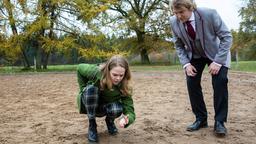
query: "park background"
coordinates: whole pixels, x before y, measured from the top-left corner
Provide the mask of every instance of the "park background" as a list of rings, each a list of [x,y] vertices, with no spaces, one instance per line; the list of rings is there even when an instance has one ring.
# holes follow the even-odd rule
[[[256,89],[256,28],[256,0],[241,0],[238,11],[234,11],[234,15],[238,13],[241,20],[237,29],[231,29],[233,37],[232,54],[232,67],[229,73],[229,116],[227,125],[228,131],[228,136],[224,138],[216,138],[213,133],[214,114],[211,82],[211,78],[206,70],[202,78],[202,85],[209,114],[209,128],[192,133],[185,131],[186,126],[194,120],[190,106],[186,88],[185,76],[177,57],[171,40],[172,36],[169,27],[168,19],[172,14],[169,8],[168,0],[1,0],[0,5],[0,144],[18,144],[22,143],[33,144],[49,143],[58,144],[63,143],[74,144],[87,143],[87,129],[88,125],[86,116],[78,114],[75,99],[78,89],[75,69],[79,63],[99,63],[103,62],[112,55],[119,54],[126,56],[130,62],[133,80],[132,85],[134,89],[133,97],[137,116],[135,123],[126,129],[119,129],[119,134],[111,138],[107,133],[104,119],[97,119],[100,143],[118,144],[122,143],[173,144],[203,143],[212,144],[253,144],[256,140],[256,101],[255,97]]]
[[[70,64],[72,65],[85,62],[88,63],[99,63],[104,61],[113,54],[121,54],[127,56],[131,64],[154,64],[158,63],[174,65],[179,63],[173,45],[171,32],[169,24],[169,18],[172,14],[170,10],[168,0],[130,0],[126,1],[114,0],[99,0],[94,1],[74,0],[70,1],[64,0],[52,0],[48,1],[44,0],[5,0],[0,2],[0,60],[1,70],[3,66],[22,66],[24,70],[35,69],[33,70],[47,69],[48,65],[62,65]],[[240,8],[233,13],[238,15],[241,19],[238,29],[231,29],[233,37],[233,44],[231,49],[232,55],[232,60],[238,63],[240,61],[252,61],[256,59],[255,23],[255,0],[240,0]]]

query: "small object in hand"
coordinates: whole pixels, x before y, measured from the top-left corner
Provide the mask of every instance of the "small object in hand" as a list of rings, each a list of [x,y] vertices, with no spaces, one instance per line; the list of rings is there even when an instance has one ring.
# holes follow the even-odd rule
[[[128,124],[128,116],[122,114],[120,117],[119,122],[119,126],[122,128],[124,128],[125,125]]]

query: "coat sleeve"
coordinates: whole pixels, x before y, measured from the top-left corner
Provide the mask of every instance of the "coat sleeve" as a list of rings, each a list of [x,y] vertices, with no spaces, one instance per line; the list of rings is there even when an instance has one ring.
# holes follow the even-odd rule
[[[212,10],[212,17],[211,19],[213,24],[214,30],[220,40],[219,49],[218,47],[218,52],[215,56],[214,61],[220,64],[224,65],[227,59],[228,54],[230,50],[232,43],[232,36],[230,31],[225,24],[219,15],[216,11],[217,10]]]
[[[88,64],[79,64],[77,70],[77,78],[79,86],[80,92],[85,88],[83,87],[87,87],[85,86],[90,82],[92,83],[96,81],[98,72],[99,72],[98,67],[96,65]]]
[[[174,43],[174,47],[176,50],[176,52],[179,58],[179,60],[182,65],[183,66],[191,61],[189,60],[191,59],[189,59],[187,50],[185,49],[185,45],[181,39],[178,35],[177,33],[178,25],[174,23],[177,21],[175,17],[174,16],[170,18],[170,23],[172,34],[173,38],[172,36],[172,40]]]
[[[136,116],[134,111],[134,107],[133,100],[131,96],[122,96],[121,98],[121,102],[123,106],[123,113],[126,115],[128,115],[129,121],[129,122],[126,126],[125,124],[125,128],[126,128],[135,121]]]
[[[79,64],[77,68],[77,79],[79,87],[79,92],[76,98],[78,108],[79,112],[79,113],[83,114],[81,113],[86,113],[86,111],[83,105],[82,106],[81,97],[82,93],[84,88],[86,87],[88,83],[93,82],[99,72],[98,67],[96,65],[86,64]]]

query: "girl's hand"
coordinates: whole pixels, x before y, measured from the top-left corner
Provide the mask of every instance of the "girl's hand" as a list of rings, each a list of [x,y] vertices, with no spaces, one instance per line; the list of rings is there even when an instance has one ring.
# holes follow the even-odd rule
[[[129,123],[129,119],[128,118],[129,115],[124,115],[122,114],[119,120],[119,127],[124,128],[125,125]]]

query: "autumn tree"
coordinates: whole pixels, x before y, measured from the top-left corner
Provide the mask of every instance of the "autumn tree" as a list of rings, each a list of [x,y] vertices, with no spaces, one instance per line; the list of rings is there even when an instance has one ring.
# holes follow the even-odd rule
[[[34,48],[36,52],[34,61],[37,69],[41,69],[41,65],[45,70],[47,67],[48,58],[52,51],[55,50],[67,53],[71,49],[76,48],[82,56],[89,57],[93,55],[104,55],[105,51],[97,48],[97,42],[100,42],[103,37],[98,32],[90,22],[94,18],[100,13],[106,10],[110,4],[113,4],[114,0],[44,0],[32,0],[28,1],[24,0],[17,0],[20,4],[19,7],[15,7],[16,0],[5,0],[1,3],[1,7],[2,16],[6,17],[6,28],[11,27],[13,33],[9,35],[8,41],[11,42],[5,44],[10,48],[16,48],[18,53],[22,51],[21,47],[30,45],[30,47]],[[78,39],[84,38],[85,34],[87,40],[95,43],[87,47],[78,42]],[[15,11],[15,15],[11,14]]]
[[[66,52],[73,48],[77,48],[79,51],[83,51],[83,49],[87,49],[77,43],[76,40],[82,35],[83,31],[80,30],[84,27],[84,32],[88,32],[86,28],[90,29],[86,24],[99,13],[105,10],[107,6],[103,2],[105,1],[94,1],[86,0],[88,1],[80,0],[65,0],[61,1],[55,0],[39,0],[36,9],[36,14],[37,16],[35,21],[26,27],[27,34],[38,39],[37,43],[37,61],[39,62],[43,62],[43,68],[46,68],[47,63],[48,59],[50,53],[55,49]],[[62,35],[67,36],[63,39],[57,38]],[[40,63],[37,63],[37,67],[40,68]]]
[[[254,59],[255,59],[256,55],[256,0],[244,0],[245,4],[245,6],[240,9],[239,12],[240,15],[242,19],[238,33],[235,37],[234,42],[235,48],[243,54],[244,55],[240,56],[247,60]]]
[[[28,61],[28,58],[25,52],[25,50],[23,46],[23,38],[19,35],[20,33],[18,30],[20,25],[22,25],[21,18],[19,15],[25,15],[26,11],[25,7],[24,9],[25,4],[24,1],[21,0],[15,1],[18,5],[14,5],[11,1],[12,0],[4,0],[0,2],[0,17],[2,18],[1,22],[3,23],[2,30],[3,28],[6,35],[7,36],[9,36],[9,38],[3,46],[5,49],[5,53],[12,59],[23,58],[24,67],[30,67],[30,65]],[[6,34],[7,32],[6,27],[10,27],[10,28],[12,34],[8,35]],[[11,53],[13,54],[8,54]]]
[[[110,16],[106,22],[105,25],[109,24],[113,30],[117,35],[133,40],[128,42],[130,44],[134,44],[132,47],[134,52],[139,52],[141,57],[141,63],[146,64],[150,62],[148,55],[150,50],[154,49],[154,46],[159,48],[159,45],[154,45],[159,40],[163,39],[166,35],[167,27],[169,27],[168,23],[169,11],[168,4],[168,0],[120,0],[112,5],[108,13]],[[135,35],[137,39],[131,39]],[[135,40],[137,43],[131,43]]]

